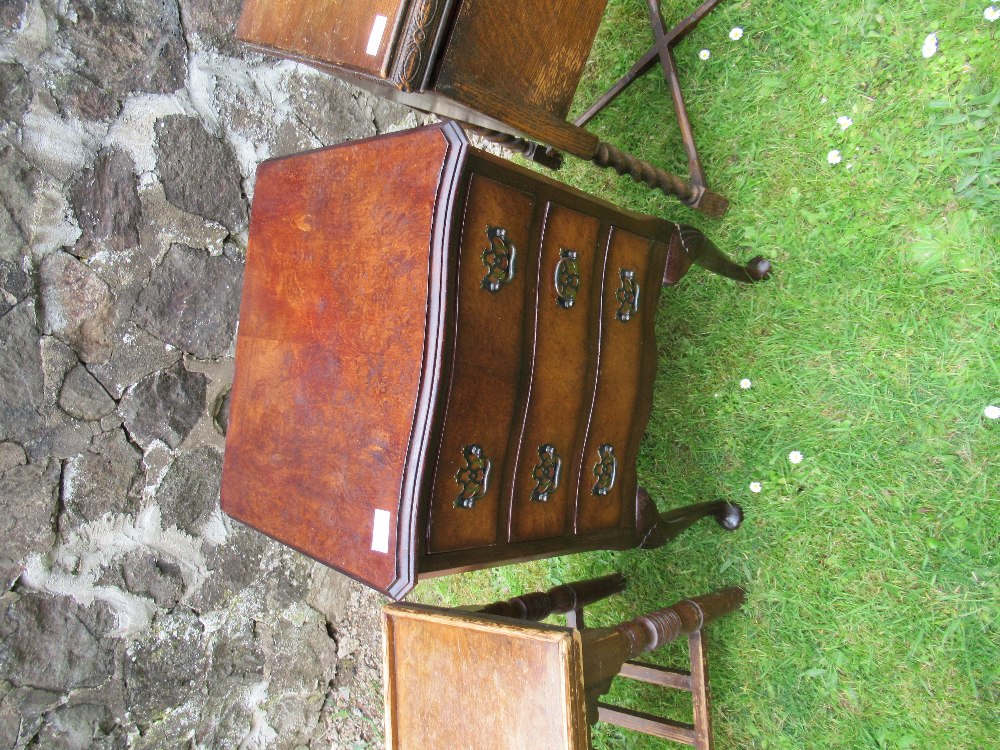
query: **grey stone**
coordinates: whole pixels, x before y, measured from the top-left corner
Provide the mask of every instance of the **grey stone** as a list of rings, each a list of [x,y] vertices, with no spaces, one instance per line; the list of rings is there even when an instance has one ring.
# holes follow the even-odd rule
[[[230,415],[232,389],[230,387],[218,396],[213,412],[214,423],[216,427],[222,435],[227,435]]]
[[[219,506],[219,495],[223,457],[221,452],[210,446],[203,446],[191,451],[180,454],[170,466],[156,494],[161,511],[163,527],[174,526],[196,537],[205,523]]]
[[[166,712],[190,700],[202,700],[206,692],[206,672],[209,665],[206,638],[203,625],[191,609],[177,608],[168,614],[158,617],[151,631],[128,645],[124,667],[126,698],[132,715],[141,730],[147,728]]]
[[[65,531],[71,530],[72,526],[97,520],[108,513],[130,513],[137,510],[141,494],[141,453],[129,443],[123,430],[118,429],[94,438],[89,451],[66,461],[62,476],[62,500],[65,507],[64,519]]]
[[[0,29],[7,30],[15,30],[20,24],[27,4],[27,0],[4,0],[0,5]]]
[[[0,672],[15,686],[62,692],[86,688],[96,688],[107,682],[113,674],[115,641],[106,637],[115,625],[115,619],[101,603],[86,608],[70,599],[35,593],[22,595],[7,594],[0,599]]]
[[[200,587],[189,600],[190,605],[201,611],[211,611],[226,607],[229,601],[235,597],[245,596],[250,588],[259,584],[262,579],[262,560],[270,542],[263,534],[239,525],[234,525],[227,544],[209,548],[206,558],[206,566],[208,573]]]
[[[0,92],[4,92],[0,98],[0,120],[8,120],[14,122],[19,122],[30,104],[32,96],[32,87],[26,71],[19,63],[0,63]]]
[[[0,444],[0,475],[17,466],[21,466],[27,463],[27,457],[23,447],[15,442],[4,442]]]
[[[101,151],[95,167],[85,171],[70,191],[71,204],[82,233],[72,253],[85,259],[98,250],[121,252],[139,246],[139,225],[141,210],[134,162],[124,151]]]
[[[114,332],[112,336],[113,353],[108,362],[97,364],[88,364],[88,369],[115,399],[120,399],[126,389],[152,373],[169,367],[180,360],[182,353],[175,348],[169,347],[133,323],[129,323]]]
[[[76,418],[91,421],[100,419],[115,410],[116,403],[107,392],[87,370],[83,365],[77,365],[66,377],[59,396],[59,405],[70,415]]]
[[[30,164],[20,150],[0,137],[0,203],[3,207],[0,217],[0,229],[4,229],[4,233],[0,236],[0,258],[17,264],[26,253],[26,239],[33,221],[34,203],[34,195],[43,179],[40,172]]]
[[[79,74],[70,79],[62,102],[87,119],[107,119],[115,114],[126,95],[136,92],[171,93],[184,86],[186,74],[186,46],[182,33],[177,3],[156,0],[76,0],[70,7],[74,16],[60,18],[60,36],[80,63]]]
[[[27,298],[0,318],[0,440],[14,439],[24,443],[24,437],[33,434],[44,422],[41,412],[44,395],[44,384],[41,355],[33,298]]]
[[[56,539],[55,523],[58,510],[58,492],[61,466],[57,460],[49,460],[42,463],[18,466],[9,469],[0,478],[0,538],[4,539],[0,547],[0,584],[6,590],[19,576],[28,557],[35,553],[43,553],[52,549]]]
[[[115,725],[113,717],[107,707],[94,703],[61,706],[45,715],[43,725],[38,734],[38,746],[57,750],[90,750],[96,748],[113,746],[106,742]]]
[[[238,318],[243,269],[242,264],[225,256],[212,256],[205,251],[176,244],[170,248],[163,261],[153,272],[148,285],[140,294],[134,311],[137,321],[152,334],[177,347],[202,359],[222,357],[231,346]]]
[[[180,566],[172,561],[163,559],[153,551],[138,549],[128,553],[113,565],[105,568],[98,580],[99,585],[116,587],[133,594],[151,599],[159,608],[170,609],[178,603],[184,591],[184,581]]]
[[[234,232],[244,228],[247,222],[247,211],[241,186],[242,179],[235,156],[223,141],[211,135],[196,118],[177,115],[158,119],[155,125],[157,164],[167,200],[182,210],[216,221]]]
[[[158,439],[175,449],[190,432],[204,412],[207,387],[207,379],[205,375],[188,371],[181,361],[172,367],[149,375],[127,391],[119,405],[119,411],[124,418],[125,426],[132,438],[146,449],[153,441]]]
[[[110,329],[114,310],[114,297],[107,284],[92,270],[71,255],[60,251],[46,256],[39,269],[40,286],[46,333],[51,333],[72,347],[84,362],[104,363],[111,355]]]
[[[58,706],[63,698],[61,693],[28,687],[11,687],[8,683],[6,692],[0,690],[0,748],[13,750],[27,747],[44,726],[44,713]]]
[[[230,56],[238,57],[243,55],[245,48],[236,40],[236,25],[242,5],[242,0],[180,0],[181,10],[185,29],[189,35],[196,35],[200,41]]]
[[[316,138],[326,145],[376,135],[374,114],[368,99],[359,89],[330,76],[318,75],[310,71],[302,71],[293,76],[288,87],[291,101],[298,116]]]
[[[40,347],[44,385],[44,407],[48,409],[56,405],[66,377],[73,369],[79,365],[79,359],[72,349],[53,336],[43,336],[40,340]]]
[[[0,259],[0,316],[5,314],[16,305],[34,293],[32,278],[24,271],[21,265],[13,263]]]

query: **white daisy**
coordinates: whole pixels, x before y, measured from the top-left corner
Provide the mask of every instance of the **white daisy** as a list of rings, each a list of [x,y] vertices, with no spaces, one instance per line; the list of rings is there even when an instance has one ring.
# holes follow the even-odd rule
[[[990,22],[994,22],[1000,19],[1000,8],[997,8],[994,4],[986,8],[983,13],[984,18]]]
[[[729,32],[729,36],[731,40],[736,41],[742,38],[744,32],[741,27],[735,27]],[[990,20],[995,20],[994,18]]]
[[[791,451],[788,455],[788,460],[793,464],[800,464],[803,460],[803,455],[800,451],[794,450],[796,451]]]
[[[930,33],[925,39],[921,51],[924,58],[931,58],[938,50],[938,40],[937,33]]]
[[[842,130],[846,130],[853,125],[853,119],[847,116],[842,116],[837,118],[837,123]]]
[[[752,382],[750,379],[744,378],[739,383],[741,389],[747,390],[752,387]]]
[[[699,52],[699,56],[701,60],[708,60],[711,54],[708,49],[703,49]]]
[[[835,165],[841,162],[842,158],[841,152],[837,149],[833,149],[828,153],[827,158],[828,162],[832,165]]]
[[[749,484],[749,488],[751,492],[757,494],[762,491],[762,483],[755,481]]]
[[[984,408],[984,416],[990,419],[996,419],[1000,418],[1000,407],[993,405],[989,405]]]

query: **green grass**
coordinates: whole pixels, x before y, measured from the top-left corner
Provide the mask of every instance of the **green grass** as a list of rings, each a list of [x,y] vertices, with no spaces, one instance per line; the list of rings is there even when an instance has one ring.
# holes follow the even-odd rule
[[[884,3],[862,0],[809,3],[750,0],[724,3],[676,50],[684,89],[710,184],[733,202],[723,221],[712,221],[613,174],[570,159],[558,178],[624,206],[697,225],[736,258],[761,253],[775,262],[775,278],[757,286],[740,286],[697,270],[663,296],[657,318],[660,365],[652,417],[640,454],[639,477],[664,509],[723,495],[744,504],[747,522],[731,536],[705,521],[660,551],[584,554],[421,584],[418,598],[455,604],[483,601],[618,569],[629,574],[630,591],[594,608],[590,624],[609,624],[686,595],[738,583],[750,592],[745,610],[712,626],[710,650],[717,748],[994,748],[1000,717],[997,572],[1000,541],[1000,422],[984,418],[984,406],[1000,403],[1000,77],[1000,24],[984,21],[985,0]],[[658,72],[639,82],[591,126],[602,137],[679,174],[687,172],[666,86]],[[651,44],[643,2],[612,0],[575,106],[582,110]],[[690,705],[648,689],[617,684],[612,700],[684,719]],[[666,748],[667,744],[601,725],[593,733],[598,748]],[[919,54],[924,37],[936,30],[941,50],[929,60]],[[696,6],[669,4],[673,22]],[[684,649],[671,648],[657,658],[679,663]],[[840,165],[827,164],[827,153],[836,147],[844,156]],[[747,32],[738,43],[727,38],[733,25]],[[792,449],[806,456],[798,467],[786,459]],[[845,132],[835,122],[843,114],[855,121]],[[749,482],[763,482],[763,493],[750,494]],[[754,381],[749,392],[738,388],[741,377]]]

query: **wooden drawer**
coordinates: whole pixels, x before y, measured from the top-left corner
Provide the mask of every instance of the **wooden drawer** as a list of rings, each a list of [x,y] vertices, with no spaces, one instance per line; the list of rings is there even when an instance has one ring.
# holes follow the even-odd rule
[[[647,351],[642,348],[645,339],[653,346],[652,325],[659,293],[659,279],[649,278],[653,244],[650,239],[614,227],[611,234],[607,259],[604,269],[600,323],[600,364],[585,444],[576,515],[576,532],[582,534],[616,528],[621,524],[625,500],[635,496],[636,489],[634,457],[640,435],[636,435],[636,406],[642,393],[643,368],[637,359]]]
[[[460,239],[457,325],[451,383],[436,468],[429,522],[428,551],[443,552],[495,544],[504,478],[511,470],[508,451],[522,373],[522,357],[526,276],[531,244],[530,231],[535,203],[531,195],[478,175],[471,176]]]
[[[509,541],[515,542],[561,536],[570,528],[576,490],[574,466],[590,402],[588,390],[589,373],[596,364],[596,342],[592,334],[591,313],[595,295],[595,265],[599,267],[599,245],[600,220],[558,205],[550,205],[546,213],[536,282],[534,340],[531,365],[530,388],[513,486]]]

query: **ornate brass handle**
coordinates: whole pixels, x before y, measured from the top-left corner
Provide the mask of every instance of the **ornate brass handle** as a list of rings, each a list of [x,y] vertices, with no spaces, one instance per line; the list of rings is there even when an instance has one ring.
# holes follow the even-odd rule
[[[477,501],[485,495],[488,489],[491,469],[491,462],[484,454],[481,446],[475,444],[463,447],[463,455],[467,464],[458,470],[455,476],[456,481],[461,489],[454,506],[458,508],[472,509]]]
[[[554,281],[558,304],[565,308],[570,308],[574,305],[580,282],[578,255],[576,251],[561,248],[559,262],[555,268]]]
[[[640,287],[635,281],[635,272],[628,269],[620,269],[620,286],[616,293],[616,298],[619,303],[619,308],[616,314],[617,319],[622,322],[628,322],[638,310]]]
[[[617,459],[615,455],[613,445],[605,444],[598,449],[598,460],[593,469],[596,480],[593,490],[594,496],[607,496],[613,487],[616,478],[617,466]]]
[[[502,287],[513,279],[515,271],[516,255],[516,248],[507,238],[505,229],[497,226],[487,226],[486,232],[490,245],[483,250],[481,258],[484,265],[487,269],[487,273],[482,282],[482,288],[494,293],[498,292]]]
[[[538,447],[539,462],[533,470],[532,477],[536,480],[536,485],[532,492],[532,500],[538,502],[546,502],[551,494],[558,490],[562,461],[554,446],[549,443]]]

